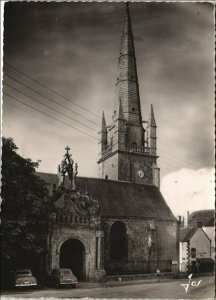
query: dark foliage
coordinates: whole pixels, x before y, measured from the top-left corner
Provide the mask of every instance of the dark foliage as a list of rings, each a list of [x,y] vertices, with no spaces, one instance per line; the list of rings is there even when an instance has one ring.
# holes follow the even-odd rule
[[[2,199],[1,206],[1,259],[4,264],[12,266],[12,268],[21,267],[31,267],[25,264],[38,263],[38,258],[44,255],[46,248],[47,220],[47,189],[45,184],[36,174],[35,170],[38,166],[38,162],[32,162],[31,159],[25,159],[16,153],[18,149],[11,138],[3,138],[2,143],[2,180],[1,195]]]

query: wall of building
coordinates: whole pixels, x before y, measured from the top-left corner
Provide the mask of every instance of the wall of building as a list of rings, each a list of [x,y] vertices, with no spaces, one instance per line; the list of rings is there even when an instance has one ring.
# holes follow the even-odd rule
[[[210,256],[214,261],[215,259],[215,228],[213,227],[202,227],[202,228],[209,238],[211,242],[211,243],[210,253],[211,251]]]
[[[149,273],[154,272],[159,265],[161,271],[172,271],[172,261],[178,261],[178,227],[176,222],[166,221],[143,220],[136,218],[130,219],[102,219],[102,228],[104,232],[104,266],[107,274],[136,273]],[[117,221],[120,221],[124,223],[127,229],[128,249],[128,255],[126,260],[120,261],[113,261],[110,257],[110,231],[112,224]]]
[[[103,161],[99,164],[99,178],[101,178],[105,179],[106,174],[108,177],[108,179],[114,180],[118,180],[118,154],[116,154]]]
[[[144,184],[153,184],[153,174],[152,165],[156,162],[155,158],[145,155],[141,154],[129,153],[120,153],[119,156],[119,165],[121,168],[119,167],[119,180],[131,181],[134,182]],[[144,172],[144,176],[145,177],[141,178],[137,175],[138,170],[142,170]]]
[[[180,272],[187,272],[188,268],[188,243],[186,242],[180,242],[179,249],[179,268]]]
[[[190,240],[190,249],[193,248],[197,249],[196,250],[196,258],[209,258],[211,257],[210,252],[210,240],[204,232],[202,228],[198,228]]]

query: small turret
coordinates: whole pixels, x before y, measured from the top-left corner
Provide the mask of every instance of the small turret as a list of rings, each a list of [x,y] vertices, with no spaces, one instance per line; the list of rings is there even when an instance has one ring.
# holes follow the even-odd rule
[[[107,128],[105,118],[104,111],[102,114],[102,120],[101,131],[99,133],[99,144],[101,145],[100,148],[101,153],[104,153],[102,152],[106,149],[107,145]]]
[[[113,150],[124,150],[125,144],[125,126],[126,120],[125,120],[123,111],[121,99],[119,99],[118,105],[117,109],[116,114],[113,120],[114,121],[113,136]]]
[[[150,113],[147,126],[147,140],[148,146],[150,149],[150,154],[156,156],[156,149],[157,151],[156,142],[157,138],[156,133],[156,128],[157,128],[154,115],[153,108],[152,104],[151,103]]]

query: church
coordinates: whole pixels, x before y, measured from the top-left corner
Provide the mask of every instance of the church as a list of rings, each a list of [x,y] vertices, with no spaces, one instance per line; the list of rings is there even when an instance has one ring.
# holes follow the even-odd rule
[[[77,166],[72,159],[69,146],[62,161],[58,167],[58,174],[39,173],[39,176],[47,182],[50,194],[49,217],[49,231],[47,241],[47,250],[46,267],[48,274],[53,269],[64,267],[71,268],[79,280],[94,281],[101,280],[107,275],[137,274],[154,273],[158,267],[161,272],[169,272],[178,270],[179,224],[164,199],[160,191],[160,170],[157,165],[157,146],[156,123],[152,105],[146,128],[143,126],[136,61],[129,6],[126,4],[123,28],[121,39],[117,78],[115,86],[115,98],[111,123],[107,123],[103,112],[101,128],[99,134],[100,156],[98,162],[99,178],[86,178],[77,176]]]

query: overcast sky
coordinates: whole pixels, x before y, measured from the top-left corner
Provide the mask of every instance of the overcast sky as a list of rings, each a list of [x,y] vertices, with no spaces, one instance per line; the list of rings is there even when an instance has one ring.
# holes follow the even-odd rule
[[[34,160],[41,159],[40,171],[55,172],[64,152],[65,146],[70,146],[74,160],[78,162],[80,176],[88,176],[97,177],[97,160],[98,156],[97,133],[100,127],[100,117],[104,109],[107,121],[111,120],[114,96],[114,87],[117,75],[117,66],[125,3],[75,3],[71,2],[57,3],[22,2],[5,4],[4,25],[4,61],[38,81],[68,98],[69,102],[22,75],[7,65],[4,66],[4,78],[4,92],[27,104],[28,107],[5,96],[3,106],[3,136],[12,137],[19,148],[19,153]],[[209,3],[131,3],[130,7],[137,62],[143,120],[147,119],[151,102],[153,105],[157,124],[159,164],[163,178],[173,173],[178,174],[182,168],[197,172],[202,169],[209,175],[214,165],[213,156],[214,96],[214,28],[213,5]],[[84,134],[30,108],[29,105],[84,132]],[[12,79],[16,79],[61,105],[55,104]],[[61,112],[52,111],[20,93],[19,91]],[[7,85],[13,86],[16,91]],[[62,112],[70,117],[63,116]]]

